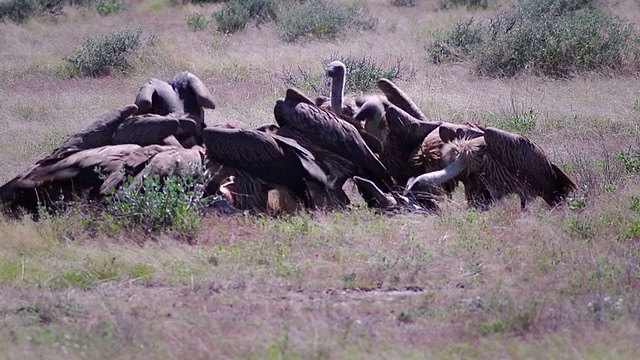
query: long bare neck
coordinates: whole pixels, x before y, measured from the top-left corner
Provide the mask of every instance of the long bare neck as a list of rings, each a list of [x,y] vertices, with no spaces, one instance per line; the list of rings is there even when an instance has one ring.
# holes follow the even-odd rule
[[[344,86],[345,80],[344,73],[340,76],[332,77],[331,99],[330,100],[331,108],[334,113],[341,115],[343,106]]]

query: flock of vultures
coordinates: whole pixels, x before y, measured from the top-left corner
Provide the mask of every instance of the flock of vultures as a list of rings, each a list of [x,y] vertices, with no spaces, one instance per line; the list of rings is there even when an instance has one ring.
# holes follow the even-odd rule
[[[124,183],[141,182],[148,176],[182,176],[205,173],[207,180],[198,186],[212,208],[227,214],[248,210],[273,214],[304,210],[345,208],[351,201],[342,188],[350,178],[368,206],[384,210],[404,209],[434,213],[461,183],[469,207],[485,209],[509,194],[518,194],[523,209],[529,200],[540,197],[552,207],[561,203],[577,187],[570,177],[548,159],[542,149],[525,137],[498,129],[469,123],[461,124],[429,121],[412,100],[387,78],[377,81],[381,93],[344,97],[346,69],[343,63],[336,61],[327,66],[327,75],[332,81],[331,95],[313,100],[296,89],[288,88],[284,97],[276,101],[273,122],[251,129],[239,128],[229,123],[205,125],[204,108],[215,109],[214,99],[202,81],[189,72],[181,72],[168,82],[154,78],[140,88],[134,103],[105,113],[87,128],[73,135],[50,154],[0,188],[0,204],[7,214],[35,213],[44,207],[50,209],[78,199],[98,204],[107,196],[117,196]]]

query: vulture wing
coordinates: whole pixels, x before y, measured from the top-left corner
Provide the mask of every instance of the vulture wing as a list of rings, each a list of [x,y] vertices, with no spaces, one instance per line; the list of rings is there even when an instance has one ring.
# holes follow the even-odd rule
[[[39,165],[34,167],[27,172],[20,175],[10,182],[15,182],[14,185],[21,187],[37,187],[51,182],[68,180],[74,178],[84,170],[88,169],[93,170],[97,165],[103,173],[108,174],[116,170],[123,165],[125,158],[134,151],[140,148],[140,146],[131,144],[126,145],[106,146],[80,151],[69,156],[55,163],[43,166]]]
[[[110,145],[114,131],[130,116],[138,110],[137,105],[131,104],[107,112],[99,116],[90,126],[67,139],[62,146],[54,150],[51,155],[37,162],[37,164],[51,163],[81,150]]]
[[[303,168],[308,172],[309,176],[305,178],[323,186],[327,186],[327,178],[325,173],[319,165],[318,165],[314,156],[310,151],[303,147],[294,140],[286,137],[274,134],[270,134],[278,143],[285,152],[293,152],[298,157]]]
[[[175,148],[175,146],[161,145],[149,145],[151,146],[140,147],[128,154],[123,161],[123,166],[116,171],[110,173],[105,180],[100,188],[100,192],[104,194],[121,185],[126,179],[128,175],[136,175],[148,164],[149,160],[159,153],[170,149]]]
[[[235,129],[213,127],[204,129],[203,140],[207,150],[208,157],[217,162],[245,172],[251,176],[257,177],[268,183],[286,186],[297,196],[306,201],[309,207],[311,202],[304,179],[322,181],[321,171],[318,167],[311,164],[315,160],[309,152],[296,143],[280,137],[276,138],[273,134],[255,130]]]
[[[200,147],[195,147],[188,149],[173,147],[157,153],[149,160],[144,168],[135,177],[136,181],[141,181],[148,176],[153,175],[157,175],[161,177],[165,177],[171,175],[179,175],[185,173],[192,175],[194,171],[202,168],[203,164],[203,155],[204,149]]]
[[[180,120],[175,117],[150,114],[131,117],[121,124],[114,133],[112,141],[113,144],[136,144],[142,146],[146,146],[156,144],[161,144],[164,138],[172,135],[174,136],[178,135],[180,127]]]
[[[170,84],[164,81],[152,77],[151,80],[144,85],[142,87],[136,97],[135,103],[139,109],[137,114],[144,114],[149,113],[161,115],[166,115],[172,113],[183,113],[183,105],[178,95]]]
[[[485,129],[484,138],[487,145],[487,151],[498,161],[541,196],[550,205],[555,205],[566,198],[570,192],[576,189],[576,184],[560,169],[549,161],[542,149],[527,138],[523,136],[511,133],[498,129],[489,127]]]
[[[383,92],[386,96],[387,100],[392,104],[398,107],[406,112],[415,118],[424,121],[428,120],[426,117],[412,100],[390,80],[383,78],[378,81],[378,86]]]
[[[35,212],[40,202],[48,203],[52,195],[63,194],[67,197],[80,194],[88,190],[97,196],[98,190],[104,180],[104,175],[108,175],[119,171],[123,164],[126,157],[132,152],[141,147],[129,144],[127,145],[107,146],[79,151],[55,162],[50,161],[46,164],[38,164],[11,180],[0,188],[0,198],[4,203],[8,203],[13,208],[22,207]]]
[[[464,124],[458,124],[443,122],[439,128],[439,133],[441,138],[444,143],[449,142],[455,139],[471,139],[479,137],[484,135],[484,131],[479,128],[475,126]]]
[[[386,169],[366,144],[356,128],[347,122],[342,120],[332,112],[326,111],[306,102],[300,102],[297,97],[288,97],[277,101],[274,110],[275,120],[281,128],[289,128],[298,133],[310,142],[348,160],[361,170],[358,175],[371,179],[383,190],[389,191],[393,182]]]

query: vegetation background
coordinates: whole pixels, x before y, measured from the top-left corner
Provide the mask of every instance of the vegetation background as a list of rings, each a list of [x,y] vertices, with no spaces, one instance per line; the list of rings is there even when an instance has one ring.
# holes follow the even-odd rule
[[[375,79],[392,77],[431,119],[496,126],[528,136],[576,180],[580,188],[561,208],[549,209],[539,201],[521,213],[517,199],[505,200],[486,212],[469,211],[459,190],[438,215],[426,217],[418,214],[380,215],[356,205],[350,211],[306,214],[278,218],[202,216],[180,199],[139,199],[132,195],[131,204],[111,204],[115,212],[94,213],[80,204],[56,216],[45,216],[38,222],[0,218],[0,352],[3,358],[408,358],[639,358],[640,292],[640,98],[638,85],[640,5],[637,1],[533,0],[522,2],[503,0],[384,0],[358,1],[232,0],[225,2],[174,0],[4,0],[0,4],[0,182],[8,181],[105,111],[132,102],[140,86],[152,76],[167,80],[183,69],[197,74],[216,96],[217,108],[206,113],[208,123],[231,121],[246,127],[272,122],[273,105],[288,86],[297,86],[312,95],[328,93],[323,69],[328,60],[343,59],[349,68],[348,93],[375,92]],[[140,206],[139,201],[170,204],[172,223],[154,207]],[[135,207],[137,216],[118,216],[119,209]]]

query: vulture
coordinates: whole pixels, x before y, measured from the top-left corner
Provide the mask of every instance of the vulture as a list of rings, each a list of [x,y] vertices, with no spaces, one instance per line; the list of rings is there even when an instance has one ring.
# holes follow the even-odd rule
[[[134,151],[126,157],[120,170],[107,177],[102,187],[106,192],[110,189],[117,189],[129,176],[133,177],[132,184],[136,184],[141,187],[145,178],[149,176],[158,176],[162,179],[171,175],[183,175],[194,176],[198,174],[203,170],[205,165],[204,156],[205,152],[203,147],[198,146],[194,146],[188,149],[178,145],[151,145],[143,147]]]
[[[278,134],[295,140],[312,153],[328,175],[330,195],[337,197],[339,202],[348,203],[348,199],[341,188],[348,178],[357,175],[371,180],[380,188],[385,191],[390,191],[393,181],[387,170],[366,143],[355,127],[332,112],[319,108],[305,96],[295,89],[288,89],[285,98],[277,100],[274,110],[275,121],[279,125]]]
[[[69,201],[78,198],[94,199],[106,193],[109,189],[104,187],[105,177],[118,172],[129,155],[142,147],[134,144],[106,146],[81,150],[60,159],[51,159],[37,164],[0,187],[0,201],[14,211],[22,208],[30,212],[36,213],[40,204],[46,207],[50,207],[62,201]]]
[[[162,178],[173,174],[177,175],[186,171],[192,174],[203,166],[204,149],[200,147],[186,149],[179,145],[153,145],[142,147],[135,144],[120,144],[80,150],[63,158],[42,161],[0,187],[0,201],[14,211],[22,208],[33,213],[37,212],[39,205],[50,207],[77,199],[93,200],[112,193],[120,187],[128,176],[132,176],[134,183],[141,184],[146,176],[157,175]]]
[[[138,107],[137,114],[146,114],[148,113],[162,115],[167,115],[173,113],[182,113],[184,107],[178,95],[169,83],[152,77],[148,82],[141,87],[135,99],[135,103]]]
[[[358,108],[353,98],[345,98],[344,94],[346,79],[346,65],[340,61],[333,61],[326,67],[326,74],[331,80],[330,98],[320,96],[316,98],[315,104],[323,109],[332,111],[339,116],[344,115],[348,117],[353,118],[357,112]]]
[[[250,179],[258,179],[263,182],[267,190],[280,186],[284,187],[294,195],[297,201],[301,201],[308,209],[315,206],[309,190],[310,186],[326,187],[327,181],[326,174],[317,163],[313,154],[292,139],[263,131],[224,127],[207,127],[203,133],[203,140],[206,147],[207,157],[214,162],[236,171],[235,180],[236,186],[242,186],[256,181]],[[256,193],[250,190],[244,194],[251,195]],[[257,194],[265,191],[257,190]]]
[[[300,204],[290,190],[282,186],[278,185],[269,184],[259,178],[254,177],[243,171],[238,170],[234,170],[232,175],[224,178],[208,188],[208,194],[219,194],[231,206],[240,210],[252,210],[265,211],[270,214],[291,213],[300,210]]]
[[[383,151],[380,155],[380,159],[387,167],[398,184],[405,185],[409,179],[431,171],[440,170],[445,166],[441,158],[441,149],[444,144],[456,138],[474,138],[483,135],[482,129],[475,125],[463,124],[455,124],[444,122],[427,122],[424,115],[411,99],[394,84],[386,79],[382,79],[377,83],[390,103],[385,111],[386,133]],[[456,186],[456,180],[452,179],[438,187],[430,186],[425,186],[414,188],[411,194],[414,201],[429,209],[436,210],[438,206],[435,200],[443,195],[450,195]],[[441,138],[440,134],[446,135],[446,138]],[[443,131],[434,131],[438,129]]]
[[[139,109],[135,104],[130,104],[104,113],[98,116],[96,120],[88,127],[82,131],[73,135],[68,139],[59,147],[52,151],[50,155],[44,159],[39,162],[60,159],[65,157],[73,153],[81,150],[100,147],[112,144],[112,138],[114,133],[121,124]]]
[[[388,79],[383,78],[377,81],[378,86],[384,94],[388,102],[403,110],[416,119],[423,121],[427,121],[426,117],[412,100],[396,85]]]
[[[354,175],[353,179],[357,187],[363,198],[368,199],[367,204],[368,207],[382,210],[386,212],[400,210],[407,210],[429,214],[433,213],[432,209],[425,208],[411,201],[411,199],[405,196],[396,193],[386,194],[381,190],[371,181]]]
[[[205,127],[204,108],[215,109],[215,103],[213,97],[205,85],[198,77],[191,73],[185,71],[177,74],[168,83],[154,78],[142,86],[136,97],[135,102],[139,109],[138,114],[154,113],[160,115],[166,115],[173,114],[176,116],[187,117],[192,119],[196,122],[198,135],[197,140],[201,144],[201,134]]]
[[[420,168],[420,164],[416,163],[415,157],[425,139],[432,131],[440,126],[441,122],[427,122],[416,119],[401,109],[393,105],[389,105],[385,113],[385,117],[388,125],[388,133],[380,156],[380,160],[387,168],[395,180],[397,184],[405,184],[409,178],[417,176],[423,172]]]
[[[513,193],[519,196],[522,210],[528,201],[539,196],[550,206],[555,206],[565,200],[569,193],[577,188],[575,182],[561,169],[549,161],[542,149],[526,137],[489,127],[484,129],[483,136],[472,138],[456,138],[442,146],[442,156],[445,167],[440,170],[428,172],[408,181],[406,189],[407,193],[420,186],[437,186],[452,179],[457,179],[465,185],[465,195],[470,206],[485,209],[493,202]],[[446,138],[446,129],[440,129],[441,137]]]
[[[130,143],[145,146],[166,143],[168,137],[172,137],[179,141],[179,143],[187,147],[195,145],[195,138],[199,136],[198,131],[197,124],[193,119],[184,117],[176,117],[169,115],[164,116],[151,114],[133,116],[125,120],[116,130],[113,134],[111,144],[113,145]]]
[[[378,155],[382,149],[381,137],[377,135],[376,128],[380,127],[380,122],[384,112],[384,104],[386,104],[386,99],[381,95],[368,95],[359,97],[355,99],[349,97],[345,98],[344,93],[346,77],[346,66],[340,61],[333,61],[326,67],[326,74],[331,80],[331,97],[329,98],[322,96],[317,97],[315,101],[315,105],[323,109],[334,113],[343,120],[352,124],[358,131],[372,151]],[[367,128],[374,131],[369,132]]]
[[[108,112],[102,115],[87,128],[73,135],[48,156],[38,162],[56,161],[78,151],[110,145],[133,144],[144,146],[155,144],[173,143],[177,140],[186,146],[193,144],[197,135],[195,121],[188,118],[179,118],[172,116],[163,116],[151,114],[129,116],[137,109],[136,105],[129,105]]]

